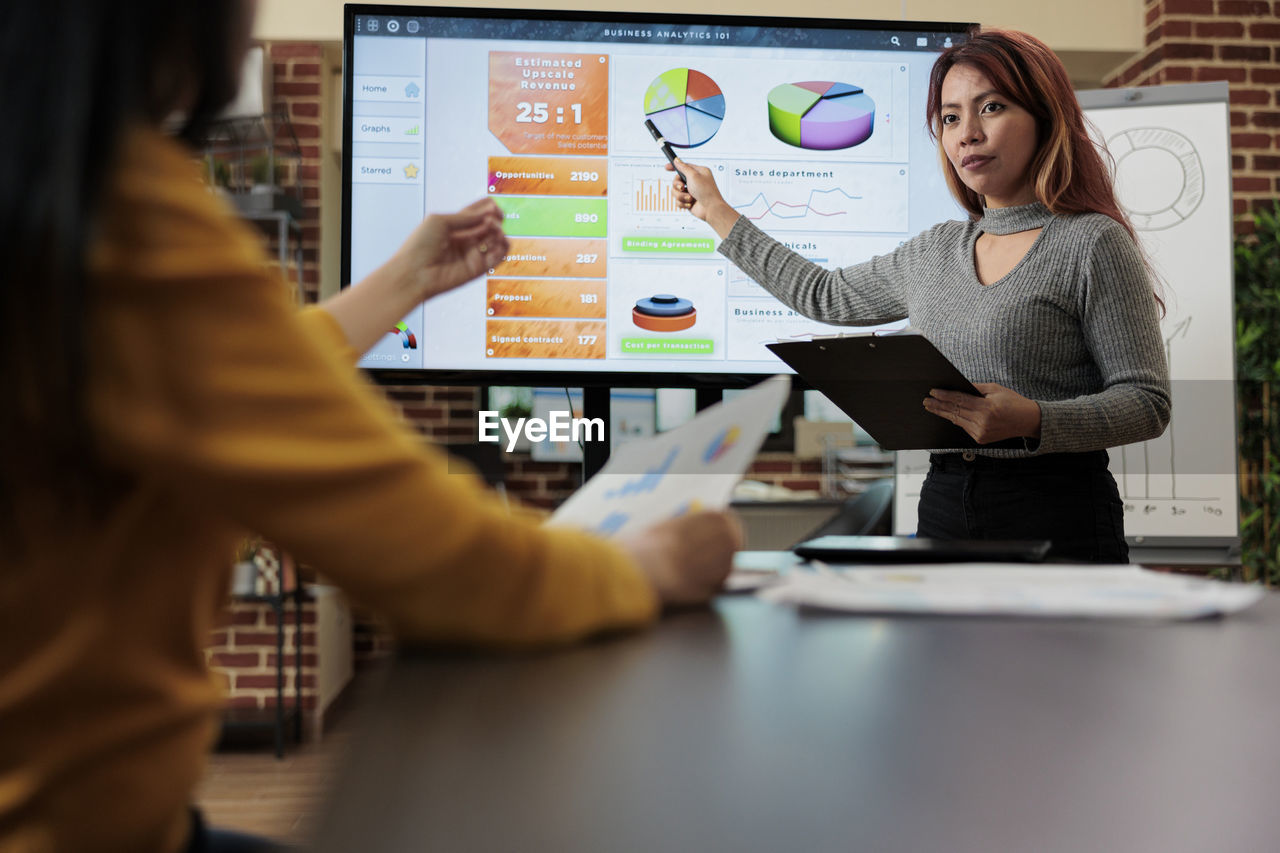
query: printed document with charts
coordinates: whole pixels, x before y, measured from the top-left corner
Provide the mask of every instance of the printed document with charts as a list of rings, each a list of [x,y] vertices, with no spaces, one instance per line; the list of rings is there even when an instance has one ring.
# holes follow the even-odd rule
[[[555,512],[547,524],[575,527],[608,537],[632,532],[690,511],[726,508],[734,487],[749,467],[786,400],[790,390],[790,377],[778,374],[730,400],[708,408],[684,425],[647,439],[630,442],[615,450],[602,470],[575,493]]]
[[[1134,565],[1095,566],[1091,565],[1043,564],[1028,566],[991,563],[834,568],[812,561],[807,568],[795,567],[778,582],[757,593],[766,600],[830,610],[863,613],[1162,619],[1191,619],[1235,612],[1249,607],[1264,596],[1261,586],[1228,583],[1204,578],[1150,571]]]

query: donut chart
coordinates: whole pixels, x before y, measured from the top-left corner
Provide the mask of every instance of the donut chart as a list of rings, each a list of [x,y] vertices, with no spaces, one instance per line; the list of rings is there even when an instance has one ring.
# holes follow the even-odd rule
[[[815,150],[831,150],[847,148],[860,144],[871,136],[874,124],[875,102],[859,87],[851,84],[825,81],[806,81],[775,86],[767,96],[769,124],[770,130],[777,139],[793,146]]]
[[[674,147],[691,148],[704,144],[716,134],[725,116],[725,98],[719,86],[706,74],[690,68],[675,68],[661,74],[649,85],[644,98],[644,110],[647,118],[652,120],[666,141]]]
[[[1139,231],[1157,231],[1167,229],[1188,219],[1198,208],[1205,195],[1204,169],[1197,150],[1188,138],[1175,130],[1163,127],[1142,127],[1124,131],[1109,138],[1106,144],[1115,161],[1115,182],[1117,198],[1128,214],[1135,229]]]

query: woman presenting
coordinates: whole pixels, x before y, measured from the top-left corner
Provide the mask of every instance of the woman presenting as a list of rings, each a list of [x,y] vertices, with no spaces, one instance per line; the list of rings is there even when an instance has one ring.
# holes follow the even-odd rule
[[[1116,201],[1110,178],[1090,137],[1064,67],[1047,46],[1027,34],[988,30],[941,54],[931,73],[926,117],[950,188],[971,219],[939,223],[888,254],[842,269],[827,271],[772,240],[724,201],[709,169],[678,160],[688,182],[674,178],[678,201],[721,235],[720,252],[783,302],[811,318],[837,324],[870,325],[911,317],[912,326],[927,336],[977,387],[982,396],[936,389],[922,403],[927,410],[961,427],[983,447],[971,452],[934,451],[919,505],[918,535],[941,538],[1052,540],[1052,558],[1099,562],[1127,562],[1120,497],[1108,467],[1107,448],[1160,436],[1170,417],[1169,377],[1158,325],[1162,307],[1133,231]],[[1018,448],[984,446],[1021,438]]]

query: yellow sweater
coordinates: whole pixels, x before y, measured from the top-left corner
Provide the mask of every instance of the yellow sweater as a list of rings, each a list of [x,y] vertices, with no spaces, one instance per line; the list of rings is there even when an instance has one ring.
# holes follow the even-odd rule
[[[187,150],[154,131],[134,131],[126,141],[91,256],[89,417],[104,459],[129,475],[129,487],[102,523],[70,525],[33,496],[26,526],[44,546],[20,562],[0,552],[0,851],[175,851],[187,835],[187,807],[216,727],[221,698],[201,651],[227,595],[230,552],[246,529],[259,532],[325,573],[356,599],[382,611],[405,641],[511,646],[571,640],[601,629],[641,625],[655,618],[657,604],[647,583],[619,549],[583,534],[543,529],[529,518],[511,516],[472,476],[449,472],[444,452],[422,445],[351,366],[352,354],[334,320],[322,310],[296,311],[253,234],[201,185]]]

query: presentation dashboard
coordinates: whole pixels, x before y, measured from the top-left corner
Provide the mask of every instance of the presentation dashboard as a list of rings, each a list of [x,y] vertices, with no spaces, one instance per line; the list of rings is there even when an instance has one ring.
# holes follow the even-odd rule
[[[357,14],[349,24],[349,274],[355,283],[389,258],[426,214],[453,211],[487,195],[502,209],[510,250],[483,277],[416,307],[361,360],[369,368],[511,371],[757,373],[787,371],[764,346],[781,338],[846,331],[806,318],[780,302],[720,254],[716,232],[677,204],[665,158],[646,123],[650,123],[683,159],[712,169],[725,200],[751,222],[803,257],[832,269],[888,252],[935,222],[962,215],[946,188],[924,118],[929,69],[959,32],[549,20]]]

